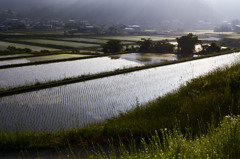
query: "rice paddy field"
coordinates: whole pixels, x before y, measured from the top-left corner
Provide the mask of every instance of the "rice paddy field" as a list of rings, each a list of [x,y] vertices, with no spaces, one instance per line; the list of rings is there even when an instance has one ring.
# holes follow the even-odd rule
[[[90,43],[95,43],[104,44],[109,40],[107,39],[99,37],[101,38],[88,37],[84,38],[78,37],[80,38],[62,38],[58,40],[71,41],[76,41]],[[133,42],[123,41],[121,42],[124,44],[130,44]]]
[[[59,49],[50,48],[46,47],[42,47],[31,45],[19,44],[11,42],[6,42],[0,41],[0,50],[4,50],[9,46],[13,46],[17,48],[23,48],[21,49],[28,48],[34,51],[48,50],[51,51],[56,51]]]
[[[96,43],[103,44],[107,42],[109,40],[101,39],[97,39],[89,38],[85,37],[87,38],[81,37],[77,38],[77,37],[73,38],[62,38],[59,40],[72,41],[87,42],[92,43]]]
[[[34,62],[48,61],[51,60],[66,59],[78,57],[88,57],[92,55],[88,55],[72,54],[57,54],[55,55],[41,56],[37,56],[33,57],[25,58],[14,60],[8,60],[0,61],[0,66],[16,64],[20,64]]]
[[[113,40],[111,39],[117,40],[128,41],[132,41],[134,42],[139,41],[143,38],[147,39],[149,38],[155,41],[160,40],[164,40],[166,39],[171,40],[175,40],[176,38],[176,36],[167,36],[159,35],[155,35],[153,36],[108,36],[96,37],[94,38],[100,39]]]
[[[3,58],[9,58],[14,57],[27,56],[34,56],[31,54],[27,54],[23,53],[25,54],[19,54],[5,55],[1,55],[0,53],[0,60]]]
[[[97,47],[100,46],[96,44],[82,43],[75,42],[61,41],[54,40],[38,39],[19,39],[18,41],[22,42],[26,42],[38,44],[51,45],[65,46],[75,48],[82,48],[93,47]]]
[[[91,124],[100,122],[107,118],[110,118],[117,115],[121,112],[125,112],[136,107],[139,104],[143,104],[155,99],[158,97],[175,90],[186,83],[187,81],[205,74],[219,67],[224,67],[237,61],[240,57],[240,52],[231,54],[187,62],[160,67],[114,76],[94,80],[47,89],[0,98],[0,129],[4,132],[17,132],[29,130],[40,132],[47,132],[70,129],[74,127],[79,128]]]
[[[0,88],[9,88],[26,85],[34,84],[40,82],[46,82],[56,80],[60,80],[66,78],[76,77],[77,76],[93,74],[110,71],[115,71],[113,70],[139,66],[143,66],[143,64],[132,61],[130,61],[123,59],[112,59],[109,57],[98,57],[100,58],[81,59],[81,60],[61,62],[57,63],[52,63],[40,65],[34,65],[30,66],[20,67],[5,69],[0,69]]]

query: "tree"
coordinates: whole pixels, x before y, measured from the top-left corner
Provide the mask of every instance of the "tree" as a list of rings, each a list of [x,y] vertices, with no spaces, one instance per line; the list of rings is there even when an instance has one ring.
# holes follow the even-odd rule
[[[209,53],[220,52],[221,51],[221,47],[219,46],[215,43],[211,43],[210,47],[209,45],[205,45],[201,46],[203,47],[202,53],[209,54]]]
[[[21,49],[26,53],[31,53],[32,51],[32,50],[28,48],[23,48],[25,49]]]
[[[17,50],[17,48],[13,46],[8,46],[7,49],[8,51],[13,52]]]
[[[191,33],[190,32],[187,36],[183,36],[179,38],[176,39],[178,44],[178,53],[181,55],[193,55],[194,49],[195,51],[195,46],[196,44],[200,44],[201,42],[196,35],[194,35]]]
[[[140,45],[139,52],[144,52],[142,53],[147,52],[152,52],[153,51],[154,43],[151,39],[148,39],[142,38],[141,41],[137,41],[137,45],[138,43]]]
[[[153,48],[153,52],[158,53],[172,53],[174,50],[174,45],[172,44],[167,40],[163,40],[159,41],[156,41]]]
[[[146,53],[146,52],[153,53],[166,53],[173,52],[174,50],[174,45],[172,44],[167,40],[155,41],[150,40],[152,39],[146,39],[142,38],[141,41],[138,41],[136,42],[140,45],[139,52]]]
[[[123,48],[123,45],[121,41],[119,40],[109,40],[107,43],[102,46],[104,54],[105,53],[110,53],[110,52],[112,53],[121,52]]]

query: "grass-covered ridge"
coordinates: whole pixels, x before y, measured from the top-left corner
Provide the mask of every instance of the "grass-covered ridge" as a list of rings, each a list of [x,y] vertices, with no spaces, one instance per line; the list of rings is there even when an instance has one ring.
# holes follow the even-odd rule
[[[212,127],[209,131],[207,135],[200,135],[193,139],[193,138],[188,139],[180,130],[174,129],[173,131],[163,130],[160,131],[162,135],[160,137],[158,132],[156,131],[154,135],[150,137],[149,141],[147,142],[144,140],[141,141],[141,148],[135,150],[133,144],[131,149],[127,148],[122,144],[118,150],[113,148],[107,152],[103,151],[99,151],[94,154],[89,156],[89,158],[115,158],[138,159],[154,158],[156,159],[179,158],[190,159],[194,158],[195,159],[220,158],[225,158],[238,159],[240,154],[240,118],[235,116],[226,116],[216,129]],[[71,154],[73,158],[76,154]]]
[[[219,69],[205,76],[200,77],[191,81],[176,91],[149,103],[144,106],[140,106],[133,110],[127,113],[119,115],[119,117],[107,120],[103,124],[93,125],[83,129],[73,129],[66,132],[46,133],[42,134],[33,132],[27,132],[14,134],[4,133],[0,133],[0,149],[13,149],[36,148],[44,148],[67,145],[69,143],[73,146],[83,146],[95,144],[109,144],[109,140],[115,144],[119,144],[119,139],[124,143],[128,143],[133,137],[138,145],[143,138],[148,139],[156,130],[160,131],[161,129],[174,130],[178,124],[178,131],[185,135],[190,133],[195,138],[203,134],[207,134],[210,125],[217,126],[223,118],[223,116],[230,114],[235,115],[239,115],[240,83],[240,64],[236,64],[230,68]]]

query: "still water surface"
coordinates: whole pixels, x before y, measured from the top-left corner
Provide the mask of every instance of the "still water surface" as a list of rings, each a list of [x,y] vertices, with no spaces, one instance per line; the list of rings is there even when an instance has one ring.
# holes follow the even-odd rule
[[[66,78],[84,75],[90,74],[94,74],[109,71],[113,71],[113,70],[126,68],[138,66],[142,66],[143,64],[136,62],[123,59],[112,59],[108,57],[100,57],[102,58],[81,59],[83,60],[70,61],[40,65],[34,65],[30,66],[20,67],[5,69],[1,69],[0,72],[1,76],[0,77],[0,88],[8,88],[26,85],[33,84],[39,82],[46,82],[54,80],[58,80]]]
[[[0,129],[3,131],[8,131],[12,132],[29,130],[38,131],[54,131],[64,129],[69,129],[73,127],[82,127],[92,123],[96,123],[108,118],[116,116],[121,112],[125,112],[136,107],[137,100],[141,105],[175,90],[188,81],[201,75],[203,75],[217,68],[230,65],[240,59],[240,53],[232,53],[234,54],[225,55],[204,59],[165,66],[109,77],[73,84],[27,93],[0,98]]]

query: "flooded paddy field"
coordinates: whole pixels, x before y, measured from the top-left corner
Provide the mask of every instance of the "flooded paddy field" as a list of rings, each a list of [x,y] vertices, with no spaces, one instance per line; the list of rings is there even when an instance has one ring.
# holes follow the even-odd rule
[[[95,74],[97,73],[113,71],[119,69],[128,68],[138,66],[143,66],[143,64],[123,59],[112,59],[109,57],[100,57],[98,58],[94,58],[84,59],[73,61],[60,62],[56,63],[52,63],[40,65],[36,65],[20,67],[5,69],[1,69],[0,72],[1,76],[0,77],[0,88],[9,88],[26,85],[33,84],[40,82],[46,82],[56,80],[60,80],[65,78],[69,78],[84,75]]]
[[[66,59],[78,57],[89,57],[92,55],[88,55],[72,54],[58,54],[54,55],[40,56],[24,58],[13,60],[8,60],[0,61],[0,66],[16,64],[20,64],[27,63],[35,62],[48,61],[53,60]],[[0,58],[1,60],[1,55]]]
[[[232,54],[224,55],[176,64],[149,69],[94,80],[83,82],[47,89],[0,98],[0,129],[4,132],[16,132],[29,130],[34,131],[46,132],[74,128],[72,127],[80,128],[93,123],[97,123],[117,115],[121,112],[125,112],[136,107],[137,103],[143,104],[155,99],[177,89],[188,81],[201,75],[203,75],[217,68],[228,66],[240,59],[240,53],[234,53]]]

